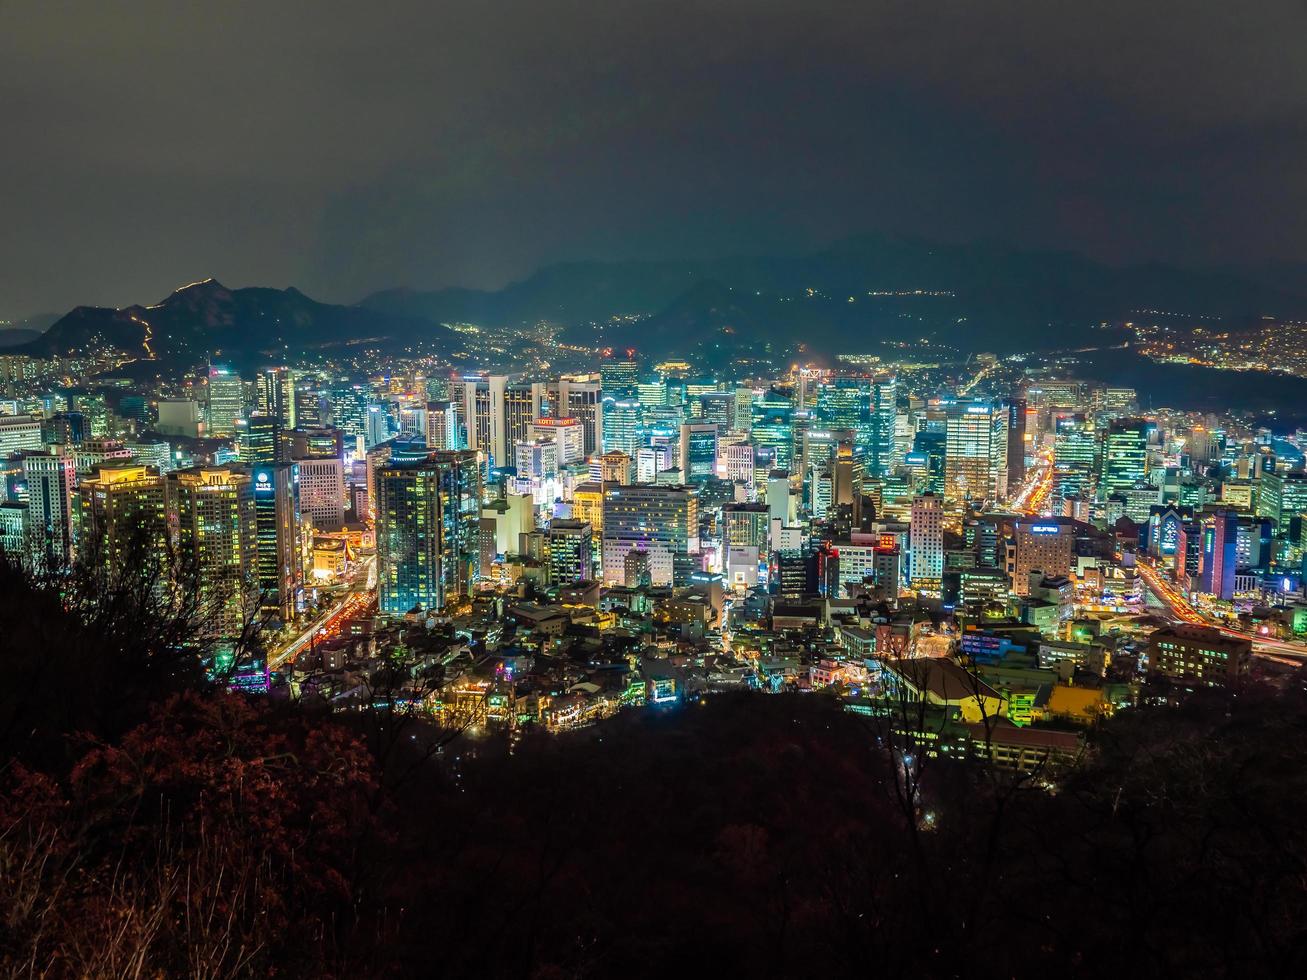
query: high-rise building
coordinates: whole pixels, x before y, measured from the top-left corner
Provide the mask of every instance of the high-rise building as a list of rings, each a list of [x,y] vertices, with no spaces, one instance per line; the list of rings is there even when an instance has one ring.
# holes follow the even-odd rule
[[[615,356],[602,362],[600,372],[603,398],[620,401],[636,401],[638,397],[638,366],[634,349],[617,352]]]
[[[582,424],[584,436],[584,455],[590,456],[602,451],[603,416],[603,397],[599,381],[582,378],[571,378],[564,376],[551,391],[556,390],[557,394],[551,398],[553,410],[550,414],[556,417],[576,419]]]
[[[944,564],[943,535],[943,501],[941,497],[927,493],[913,498],[909,530],[910,564],[910,576],[914,585],[937,586],[942,577]]]
[[[1014,563],[1011,570],[1012,591],[1019,596],[1029,595],[1031,572],[1041,572],[1047,577],[1070,576],[1075,536],[1074,522],[1065,519],[1049,518],[1033,518],[1017,521],[1015,529]]]
[[[603,501],[604,497],[602,484],[597,482],[585,482],[576,485],[572,494],[572,511],[573,519],[589,523],[597,535],[603,530]]]
[[[606,485],[603,508],[602,553],[604,581],[618,583],[625,581],[626,556],[633,551],[647,552],[651,580],[654,585],[684,584],[692,568],[692,555],[698,552],[698,496],[695,488],[687,486]]]
[[[203,609],[212,616],[207,629],[217,636],[238,637],[257,603],[257,583],[255,578],[256,540],[253,482],[248,472],[224,468],[200,468],[176,471],[168,475],[169,508],[177,520],[177,558],[184,572],[194,575]]]
[[[156,470],[145,466],[103,466],[81,481],[77,489],[80,549],[94,554],[110,569],[126,562],[136,563],[153,560],[163,564],[168,558],[168,510],[166,481]]]
[[[686,482],[693,483],[716,478],[717,474],[718,451],[720,431],[716,424],[708,423],[685,423],[680,426],[680,466]]]
[[[1093,428],[1083,415],[1064,414],[1056,416],[1053,421],[1054,435],[1054,462],[1053,493],[1058,499],[1075,497],[1088,492],[1092,487],[1099,468],[1099,447]]]
[[[296,386],[296,375],[292,369],[283,366],[270,368],[260,372],[258,376],[258,409],[264,415],[276,419],[284,429],[294,429],[297,425]]]
[[[515,449],[515,466],[519,477],[538,480],[552,480],[557,477],[559,465],[557,444],[552,441],[529,440],[517,442]]]
[[[296,463],[255,465],[252,469],[256,542],[255,573],[261,608],[288,623],[293,617],[303,594],[303,559],[300,521],[299,470]]]
[[[1140,419],[1112,421],[1104,436],[1101,476],[1098,489],[1098,497],[1102,500],[1114,495],[1123,495],[1137,483],[1145,482],[1148,471],[1148,423]]]
[[[239,444],[241,461],[247,465],[267,465],[286,461],[289,457],[287,440],[285,434],[285,429],[278,419],[270,415],[259,414],[248,418],[240,430]]]
[[[775,389],[771,389],[752,403],[751,441],[759,451],[758,456],[766,460],[764,468],[788,470],[794,463],[794,410],[790,397]]]
[[[297,460],[301,511],[317,529],[339,531],[344,523],[345,515],[345,489],[343,460],[339,457],[308,457]]]
[[[594,558],[593,529],[587,521],[556,519],[551,522],[548,532],[549,559],[547,564],[550,584],[568,584],[594,579]]]
[[[533,420],[529,428],[529,438],[535,440],[550,440],[556,443],[558,450],[558,462],[561,467],[583,460],[585,456],[585,431],[579,420],[571,418],[542,417]]]
[[[74,552],[74,499],[75,473],[73,456],[60,450],[52,453],[30,453],[22,459],[29,511],[29,541],[31,564],[37,567],[56,568],[72,560]]]
[[[895,435],[897,419],[897,381],[894,375],[881,375],[872,379],[870,390],[870,425],[868,435],[867,474],[874,477],[883,477],[892,473],[901,460],[896,453]]]
[[[540,416],[541,407],[545,399],[544,385],[523,382],[506,385],[504,393],[504,422],[507,444],[509,448],[520,442],[531,440],[531,424]]]
[[[1002,407],[986,401],[962,400],[949,406],[946,421],[945,500],[951,506],[959,506],[967,502],[976,504],[1001,500],[1006,494],[1007,460],[1006,413]]]
[[[1239,516],[1235,511],[1219,510],[1204,519],[1202,532],[1203,552],[1201,574],[1201,591],[1226,601],[1233,600],[1238,559]]]
[[[29,509],[26,503],[6,500],[0,502],[0,560],[25,564],[30,560],[29,537]]]
[[[377,471],[376,484],[378,496],[377,519],[378,589],[380,610],[391,616],[403,616],[416,607],[435,613],[469,595],[479,573],[480,541],[481,483],[475,452],[470,451],[435,451],[415,460],[392,460]]]
[[[1008,404],[1007,445],[1007,483],[1009,488],[1015,488],[1024,480],[1026,468],[1025,460],[1026,456],[1027,406],[1026,398],[1017,396],[1011,399]]]
[[[643,442],[643,415],[640,403],[634,400],[615,400],[605,395],[603,406],[603,431],[602,436],[603,450],[606,452],[618,450],[633,456]]]
[[[227,438],[236,435],[238,421],[245,417],[244,384],[239,374],[225,367],[210,365],[205,372],[205,420],[207,433],[213,436]]]

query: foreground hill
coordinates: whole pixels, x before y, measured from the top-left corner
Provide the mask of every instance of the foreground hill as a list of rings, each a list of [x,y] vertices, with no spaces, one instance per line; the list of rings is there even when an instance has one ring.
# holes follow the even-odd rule
[[[375,310],[317,302],[295,289],[250,288],[228,289],[214,279],[207,279],[178,289],[158,304],[120,308],[78,307],[60,319],[39,337],[11,350],[44,357],[112,348],[150,361],[192,363],[210,356],[241,365],[295,352],[371,342],[383,345],[407,343],[420,338],[438,344],[448,336],[448,330],[424,320]]]

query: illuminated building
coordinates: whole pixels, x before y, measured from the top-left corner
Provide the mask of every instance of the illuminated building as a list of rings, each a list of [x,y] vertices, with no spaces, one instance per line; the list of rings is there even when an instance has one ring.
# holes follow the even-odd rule
[[[603,531],[603,503],[604,497],[602,484],[595,482],[586,482],[577,485],[572,492],[572,512],[573,518],[590,524],[596,534]]]
[[[638,367],[634,350],[625,350],[625,358],[605,359],[600,366],[601,386],[604,400],[627,401],[635,401],[638,397]]]
[[[751,440],[767,461],[766,467],[788,470],[794,463],[794,444],[793,405],[788,397],[775,389],[771,389],[754,402],[752,408]]]
[[[479,572],[481,484],[474,451],[434,451],[415,459],[398,459],[394,457],[377,471],[377,546],[379,606],[384,615],[403,616],[416,607],[436,612],[469,594]]]
[[[635,469],[636,467],[635,483],[656,483],[660,473],[672,468],[673,464],[671,447],[664,445],[644,446],[636,452]]]
[[[246,420],[240,436],[240,457],[242,462],[248,465],[268,465],[285,461],[288,457],[288,449],[282,424],[273,416],[260,414]]]
[[[951,508],[963,504],[999,500],[1006,496],[1007,464],[1006,410],[992,403],[964,399],[949,406],[946,421],[945,478],[945,501]]]
[[[602,445],[605,452],[617,450],[632,456],[643,442],[643,419],[640,402],[632,400],[613,400],[606,395],[603,404],[602,427]]]
[[[1215,629],[1187,625],[1162,627],[1151,634],[1148,645],[1148,673],[1150,677],[1163,678],[1189,689],[1205,687],[1238,688],[1245,679],[1251,662],[1251,640],[1229,636]]]
[[[700,410],[699,415],[703,422],[717,425],[722,433],[732,430],[735,426],[735,396],[733,392],[713,391],[700,395],[698,403]]]
[[[604,453],[600,461],[600,475],[602,483],[625,485],[631,483],[631,458],[626,452],[619,450],[611,450]]]
[[[515,449],[516,453],[515,464],[519,478],[543,481],[556,479],[558,472],[558,446],[552,441],[533,441],[517,442]]]
[[[1124,495],[1137,483],[1146,482],[1148,471],[1148,423],[1140,419],[1113,421],[1104,435],[1102,466],[1102,474],[1099,482],[1098,493],[1100,500],[1115,495]]]
[[[558,464],[563,467],[579,461],[585,458],[585,435],[583,426],[578,419],[560,417],[534,418],[529,428],[529,438],[535,440],[551,440],[558,446]]]
[[[870,424],[867,441],[866,471],[869,476],[883,477],[893,472],[900,460],[896,450],[895,434],[897,418],[897,382],[893,374],[873,377],[870,388]]]
[[[245,416],[244,384],[240,376],[227,368],[209,365],[204,376],[206,390],[205,405],[205,417],[207,432],[211,435],[224,438],[235,436],[237,428],[237,421]]]
[[[527,441],[535,437],[531,433],[533,423],[540,415],[540,410],[545,398],[545,385],[528,383],[513,383],[505,387],[503,406],[506,445],[508,449],[520,442]]]
[[[1063,415],[1054,418],[1054,464],[1053,493],[1056,498],[1074,497],[1088,490],[1099,467],[1098,443],[1092,428],[1082,415]]]
[[[338,457],[325,458],[303,458],[296,461],[299,471],[300,504],[301,512],[312,521],[316,528],[324,530],[339,530],[344,523],[345,513],[345,491],[343,461]]]
[[[35,567],[57,568],[72,560],[74,541],[74,511],[73,496],[75,480],[74,460],[71,455],[58,451],[54,453],[31,453],[23,458],[23,472],[28,494],[30,559]]]
[[[149,557],[164,563],[168,554],[167,490],[165,480],[156,470],[143,466],[102,466],[96,473],[81,481],[78,487],[79,540],[87,547],[93,547],[106,566],[112,568],[124,561],[142,561]]]
[[[26,503],[15,501],[0,501],[0,558],[25,564],[29,559],[28,537],[29,533],[29,509]]]
[[[1007,446],[1007,483],[1009,487],[1016,487],[1025,477],[1026,465],[1027,403],[1024,398],[1015,397],[1008,403]]]
[[[460,402],[462,419],[466,428],[466,449],[481,450],[494,466],[506,466],[510,460],[506,400],[507,376],[497,375],[463,377],[451,385],[452,399]]]
[[[557,396],[552,398],[553,410],[550,414],[556,417],[576,419],[581,423],[584,435],[583,453],[587,456],[602,452],[603,414],[603,397],[599,383],[584,379],[565,377],[559,380],[555,389],[551,384],[550,391],[557,390]]]
[[[294,462],[254,466],[251,471],[254,497],[256,547],[255,575],[262,609],[279,617],[282,622],[289,622],[294,616],[303,589],[303,557],[300,533],[299,467]]]
[[[593,530],[590,524],[584,521],[556,519],[550,523],[547,536],[549,552],[548,571],[550,584],[563,584],[590,580],[594,577]]]
[[[296,386],[296,373],[285,366],[267,369],[258,373],[258,408],[261,414],[275,419],[284,429],[294,429],[297,425]]]
[[[695,488],[687,486],[628,486],[606,484],[604,494],[602,529],[602,558],[604,580],[612,584],[625,581],[626,556],[633,551],[647,552],[652,584],[667,585],[684,581],[691,570],[690,555],[698,552],[698,496]]]
[[[707,423],[703,424],[685,423],[680,428],[680,465],[687,483],[695,483],[716,477],[720,430],[716,424]]]
[[[1069,576],[1072,569],[1072,558],[1075,536],[1074,522],[1054,518],[1022,519],[1016,523],[1014,564],[1010,567],[1012,592],[1019,596],[1029,596],[1031,573],[1038,572],[1050,579]]]
[[[462,448],[461,444],[462,440],[456,403],[448,401],[428,402],[426,408],[426,426],[425,439],[427,447],[433,450],[450,450]]]
[[[763,556],[767,554],[770,523],[769,511],[766,504],[756,503],[732,503],[722,506],[722,539],[724,544],[730,548],[754,548]]]
[[[246,618],[246,601],[253,591],[256,553],[253,483],[249,473],[225,468],[199,468],[176,471],[168,475],[169,508],[177,519],[177,557],[183,568],[194,574],[203,607],[214,615],[209,627],[217,636],[235,637],[240,634]]]
[[[1201,575],[1201,591],[1224,600],[1232,600],[1235,587],[1234,582],[1237,565],[1239,517],[1234,511],[1220,510],[1204,519],[1202,532],[1203,552]]]
[[[943,574],[944,563],[943,542],[943,499],[932,494],[916,496],[912,501],[909,536],[910,567],[910,577],[914,586],[938,586]]]

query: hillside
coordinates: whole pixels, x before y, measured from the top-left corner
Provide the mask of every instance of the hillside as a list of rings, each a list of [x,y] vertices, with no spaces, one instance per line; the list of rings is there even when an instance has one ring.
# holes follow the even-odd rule
[[[366,297],[361,307],[448,323],[466,321],[491,326],[511,326],[547,320],[570,327],[569,338],[578,342],[634,343],[651,352],[672,352],[700,342],[770,345],[779,352],[803,343],[816,352],[867,348],[882,339],[909,340],[922,335],[967,349],[1026,350],[1055,345],[1067,332],[1105,321],[1129,319],[1136,310],[1159,310],[1212,317],[1307,316],[1307,296],[1233,272],[1191,271],[1158,264],[1114,268],[1073,253],[1021,250],[991,243],[945,245],[904,238],[864,235],[809,254],[739,257],[699,262],[594,262],[554,265],[496,292],[449,289],[432,291],[392,290]]]
[[[78,307],[57,321],[40,337],[11,350],[36,356],[60,355],[110,348],[135,355],[144,360],[187,363],[213,356],[238,365],[276,359],[285,354],[372,341],[382,345],[406,343],[419,338],[442,344],[449,331],[423,320],[376,310],[319,303],[295,289],[249,288],[230,290],[211,278],[181,288],[157,304],[120,308]]]

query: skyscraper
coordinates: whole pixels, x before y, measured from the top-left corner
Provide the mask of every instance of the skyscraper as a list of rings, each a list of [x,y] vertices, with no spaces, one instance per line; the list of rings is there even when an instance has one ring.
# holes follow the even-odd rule
[[[638,399],[638,366],[634,350],[629,349],[619,352],[602,362],[600,372],[603,398],[623,401],[634,401]]]
[[[260,372],[258,376],[258,407],[261,413],[277,420],[283,428],[290,429],[297,426],[296,401],[296,380],[295,371],[283,366],[270,368]]]
[[[303,561],[301,537],[298,464],[280,463],[252,467],[256,544],[255,573],[261,608],[287,622],[294,616],[303,589]]]
[[[1148,469],[1147,439],[1148,435],[1148,423],[1141,419],[1112,421],[1104,436],[1102,463],[1102,474],[1098,489],[1099,500],[1115,495],[1123,495],[1134,485],[1145,480]]]
[[[720,431],[716,424],[708,423],[685,423],[680,426],[680,465],[686,482],[693,483],[716,477]]]
[[[554,519],[550,525],[548,532],[549,558],[548,565],[550,583],[557,585],[589,580],[593,578],[593,529],[589,523],[577,520]]]
[[[377,520],[378,589],[381,612],[400,617],[415,607],[434,613],[468,595],[479,573],[479,547],[481,482],[474,451],[434,451],[421,458],[409,460],[393,459],[377,471],[376,486],[378,495]]]
[[[28,490],[30,559],[35,567],[55,568],[72,561],[74,550],[74,511],[73,496],[75,476],[73,455],[58,451],[53,453],[31,453],[23,459],[24,476]]]
[[[988,402],[972,400],[961,400],[949,406],[946,421],[945,477],[945,501],[951,506],[960,506],[967,502],[975,503],[999,501],[1006,495],[1007,459],[1006,413],[1001,407]]]
[[[244,383],[239,375],[228,368],[210,365],[205,372],[206,391],[205,406],[207,433],[213,436],[226,438],[236,435],[238,420],[245,418]]]
[[[927,493],[913,498],[909,530],[910,563],[910,578],[915,586],[938,586],[942,576],[944,564],[943,543],[943,499],[933,494]]]
[[[79,539],[84,549],[93,549],[105,566],[112,568],[124,562],[165,561],[168,554],[167,486],[164,479],[153,467],[133,466],[102,466],[92,475],[82,480],[77,488],[79,527]]]
[[[225,468],[198,468],[176,471],[168,475],[169,506],[177,521],[177,557],[184,574],[194,576],[194,584],[199,590],[202,608],[213,616],[207,627],[216,636],[233,637],[239,635],[258,593],[255,578],[256,541],[253,484],[249,473]]]
[[[698,551],[698,497],[695,489],[687,486],[630,486],[610,485],[605,487],[603,510],[602,555],[604,580],[613,584],[625,581],[625,561],[631,551],[647,552],[652,584],[667,585],[687,580],[691,567],[690,555]]]

